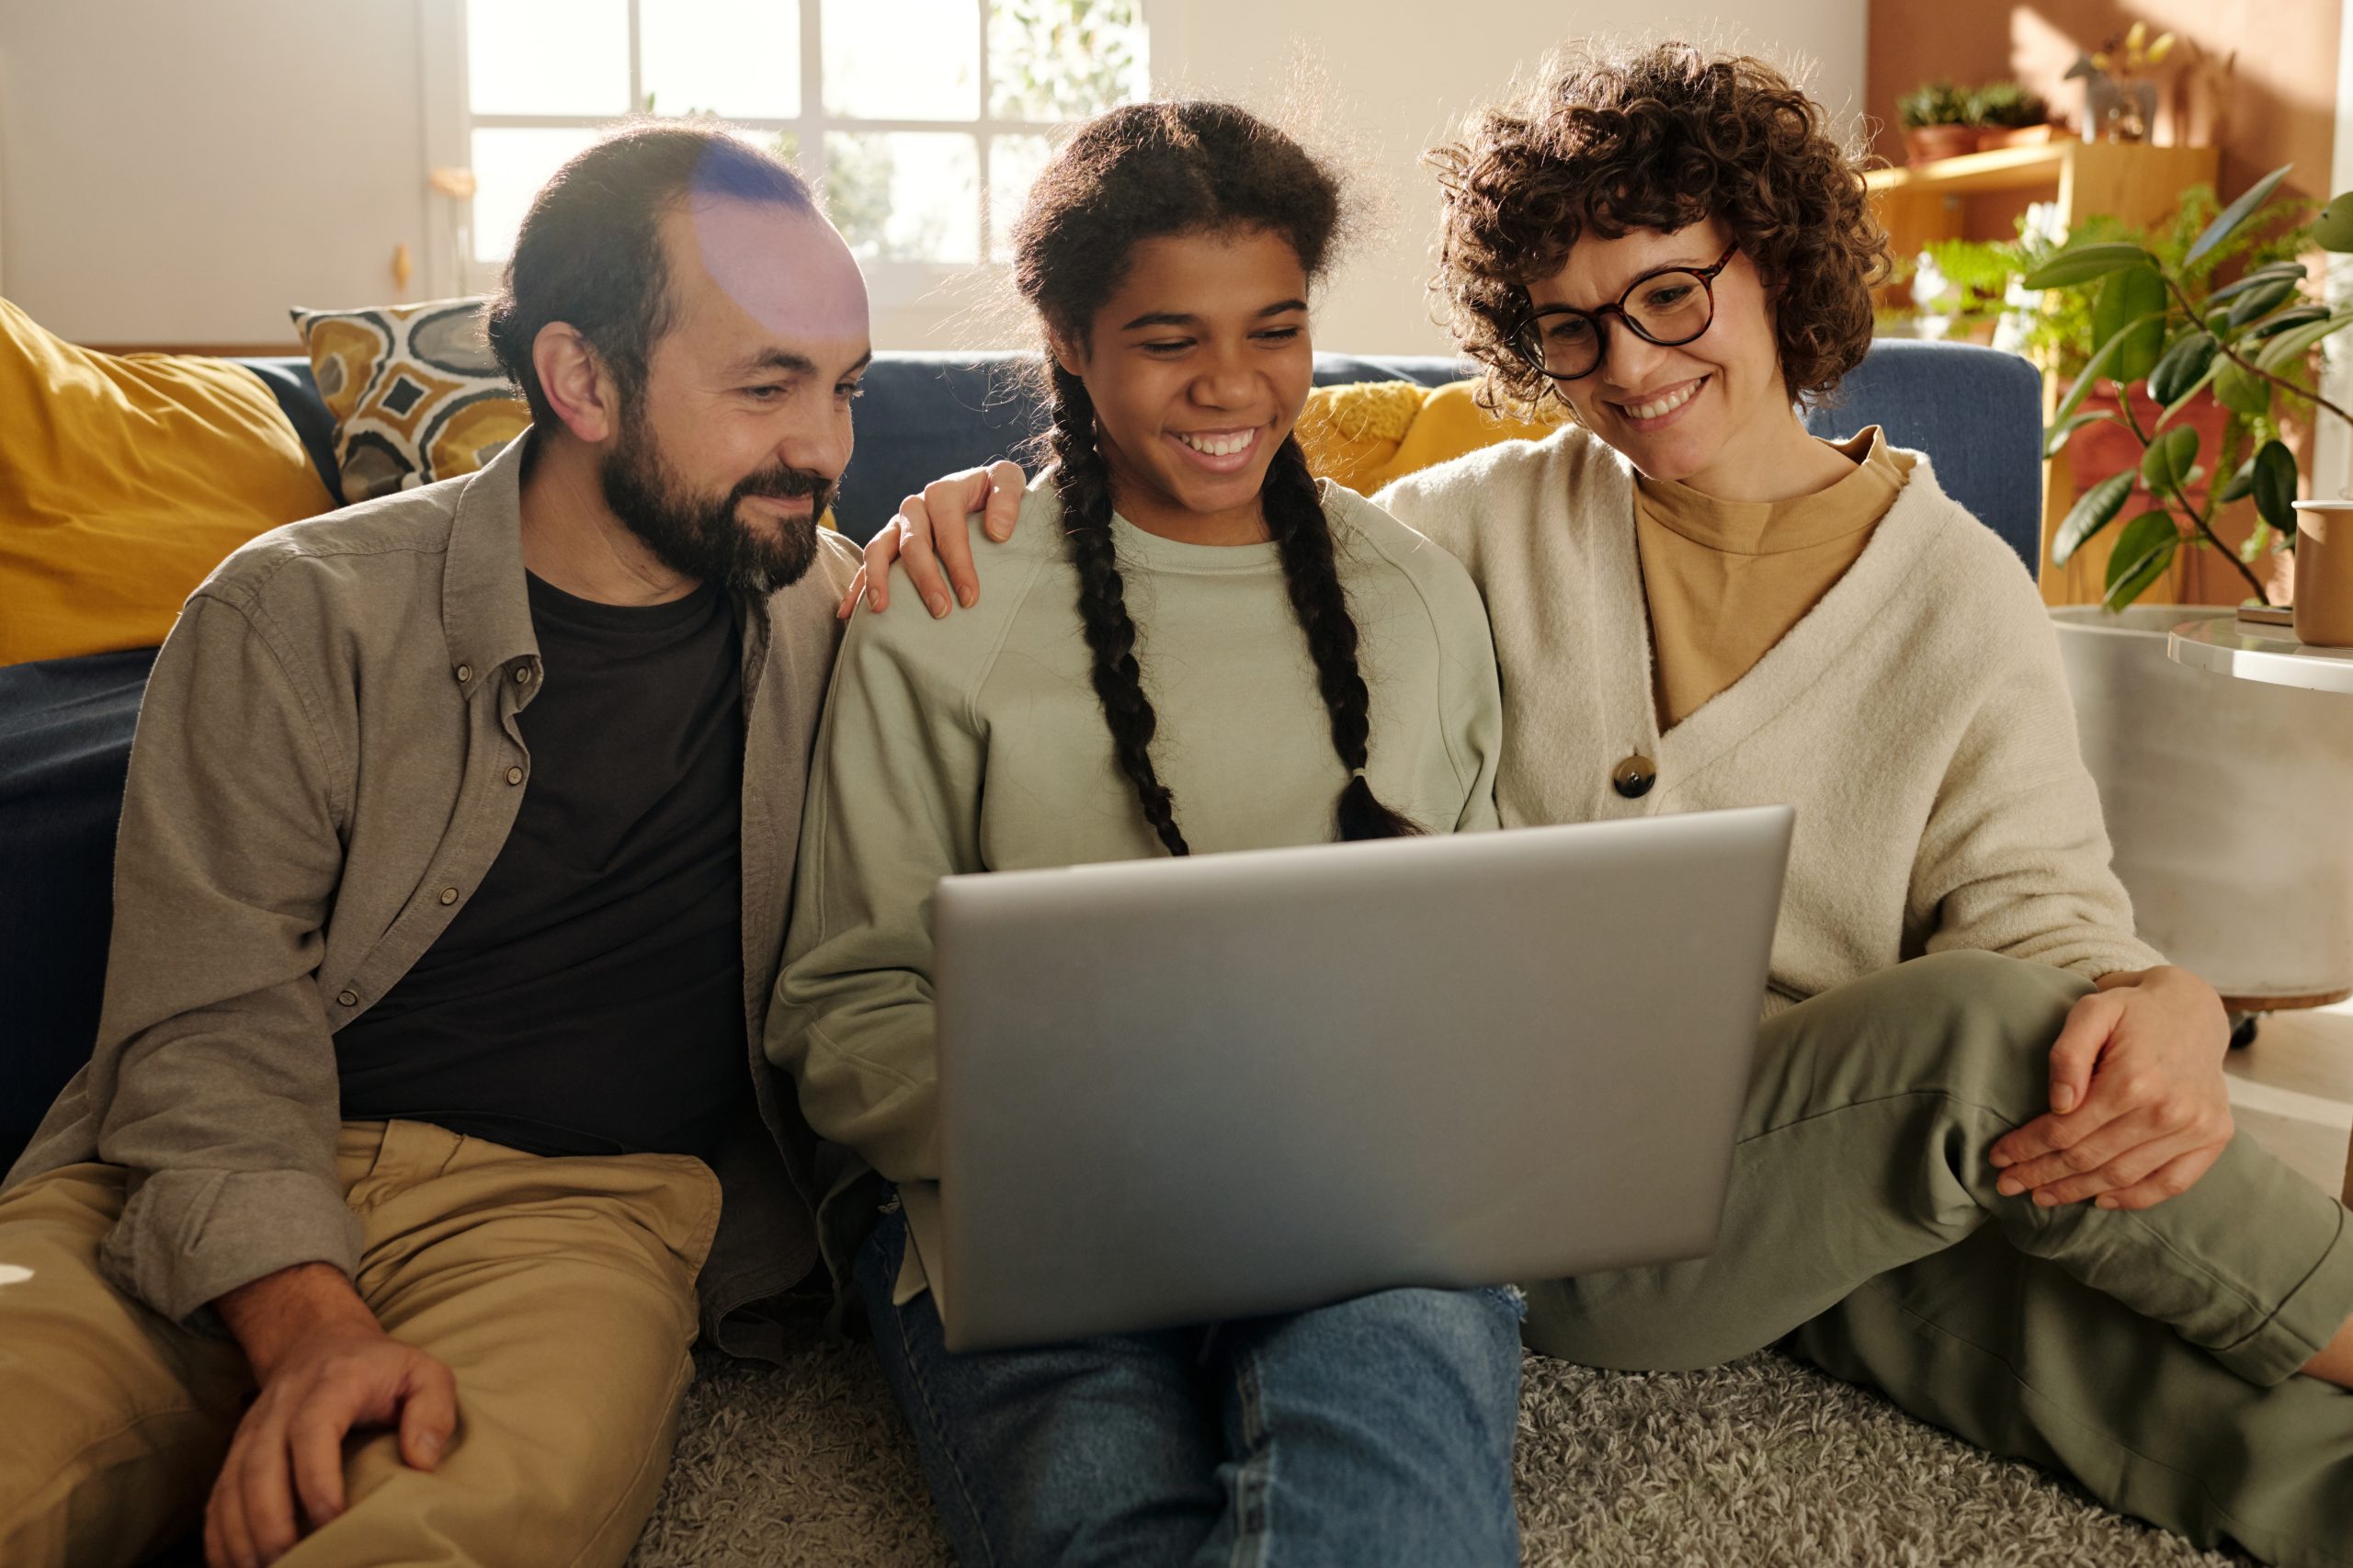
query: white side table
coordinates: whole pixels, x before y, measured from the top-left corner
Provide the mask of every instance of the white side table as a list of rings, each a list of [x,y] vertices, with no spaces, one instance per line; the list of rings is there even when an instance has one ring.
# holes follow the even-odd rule
[[[2175,662],[2244,679],[2353,695],[2353,649],[2323,649],[2300,643],[2287,628],[2255,626],[2224,617],[2188,621],[2170,632],[2167,655]]]
[[[2168,635],[2168,656],[2177,663],[2238,678],[2353,696],[2353,649],[2324,649],[2300,643],[2288,628],[2253,625],[2226,617],[2187,621]],[[2353,1149],[2349,1149],[2344,1200],[2353,1206]]]

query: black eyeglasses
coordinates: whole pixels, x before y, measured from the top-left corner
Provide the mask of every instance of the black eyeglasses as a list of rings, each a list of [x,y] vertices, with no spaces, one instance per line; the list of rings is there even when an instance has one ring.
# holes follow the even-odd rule
[[[1533,311],[1518,335],[1518,349],[1532,367],[1558,383],[1580,379],[1597,370],[1608,351],[1604,318],[1615,315],[1634,334],[1659,347],[1679,347],[1699,338],[1713,323],[1712,283],[1739,249],[1736,240],[1713,265],[1703,268],[1672,267],[1646,274],[1633,281],[1616,302],[1589,312],[1564,306],[1548,306]]]

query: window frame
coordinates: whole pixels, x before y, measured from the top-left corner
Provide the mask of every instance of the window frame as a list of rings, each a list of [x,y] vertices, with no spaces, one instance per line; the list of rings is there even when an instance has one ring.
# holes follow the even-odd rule
[[[883,119],[827,113],[824,99],[823,0],[801,0],[801,114],[791,118],[721,117],[728,125],[766,137],[789,131],[799,137],[798,168],[821,191],[827,173],[827,136],[831,133],[948,133],[972,139],[978,156],[977,262],[861,258],[881,342],[886,321],[902,329],[887,335],[925,338],[961,310],[956,285],[977,276],[1003,272],[1006,264],[991,256],[995,194],[989,175],[994,141],[1002,136],[1059,136],[1078,121],[1009,119],[992,114],[988,17],[991,0],[972,0],[979,36],[977,63],[981,111],[977,117],[937,119]],[[568,129],[608,125],[617,116],[475,114],[471,106],[465,0],[420,0],[427,169],[472,166],[474,129]],[[497,289],[505,261],[480,261],[458,251],[460,228],[471,234],[473,203],[427,192],[426,278],[435,297],[483,293]],[[630,103],[642,104],[641,0],[626,0]],[[1138,14],[1144,30],[1148,88],[1153,7],[1139,3]]]

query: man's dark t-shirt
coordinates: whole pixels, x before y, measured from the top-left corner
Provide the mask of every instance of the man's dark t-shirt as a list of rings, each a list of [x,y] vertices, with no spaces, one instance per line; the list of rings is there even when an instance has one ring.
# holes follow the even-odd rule
[[[749,1098],[741,948],[740,824],[744,723],[738,624],[729,597],[709,584],[667,605],[626,608],[576,599],[531,576],[527,586],[545,679],[517,720],[531,760],[517,822],[496,861],[438,939],[387,995],[335,1036],[346,1119],[408,1119],[546,1155],[650,1152],[709,1154],[725,1123]]]

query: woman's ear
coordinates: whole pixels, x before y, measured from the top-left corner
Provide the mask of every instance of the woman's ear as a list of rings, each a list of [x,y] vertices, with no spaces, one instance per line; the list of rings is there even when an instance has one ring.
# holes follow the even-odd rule
[[[1064,334],[1050,329],[1048,335],[1050,350],[1056,366],[1065,373],[1074,378],[1083,376],[1086,358],[1079,344]]]

